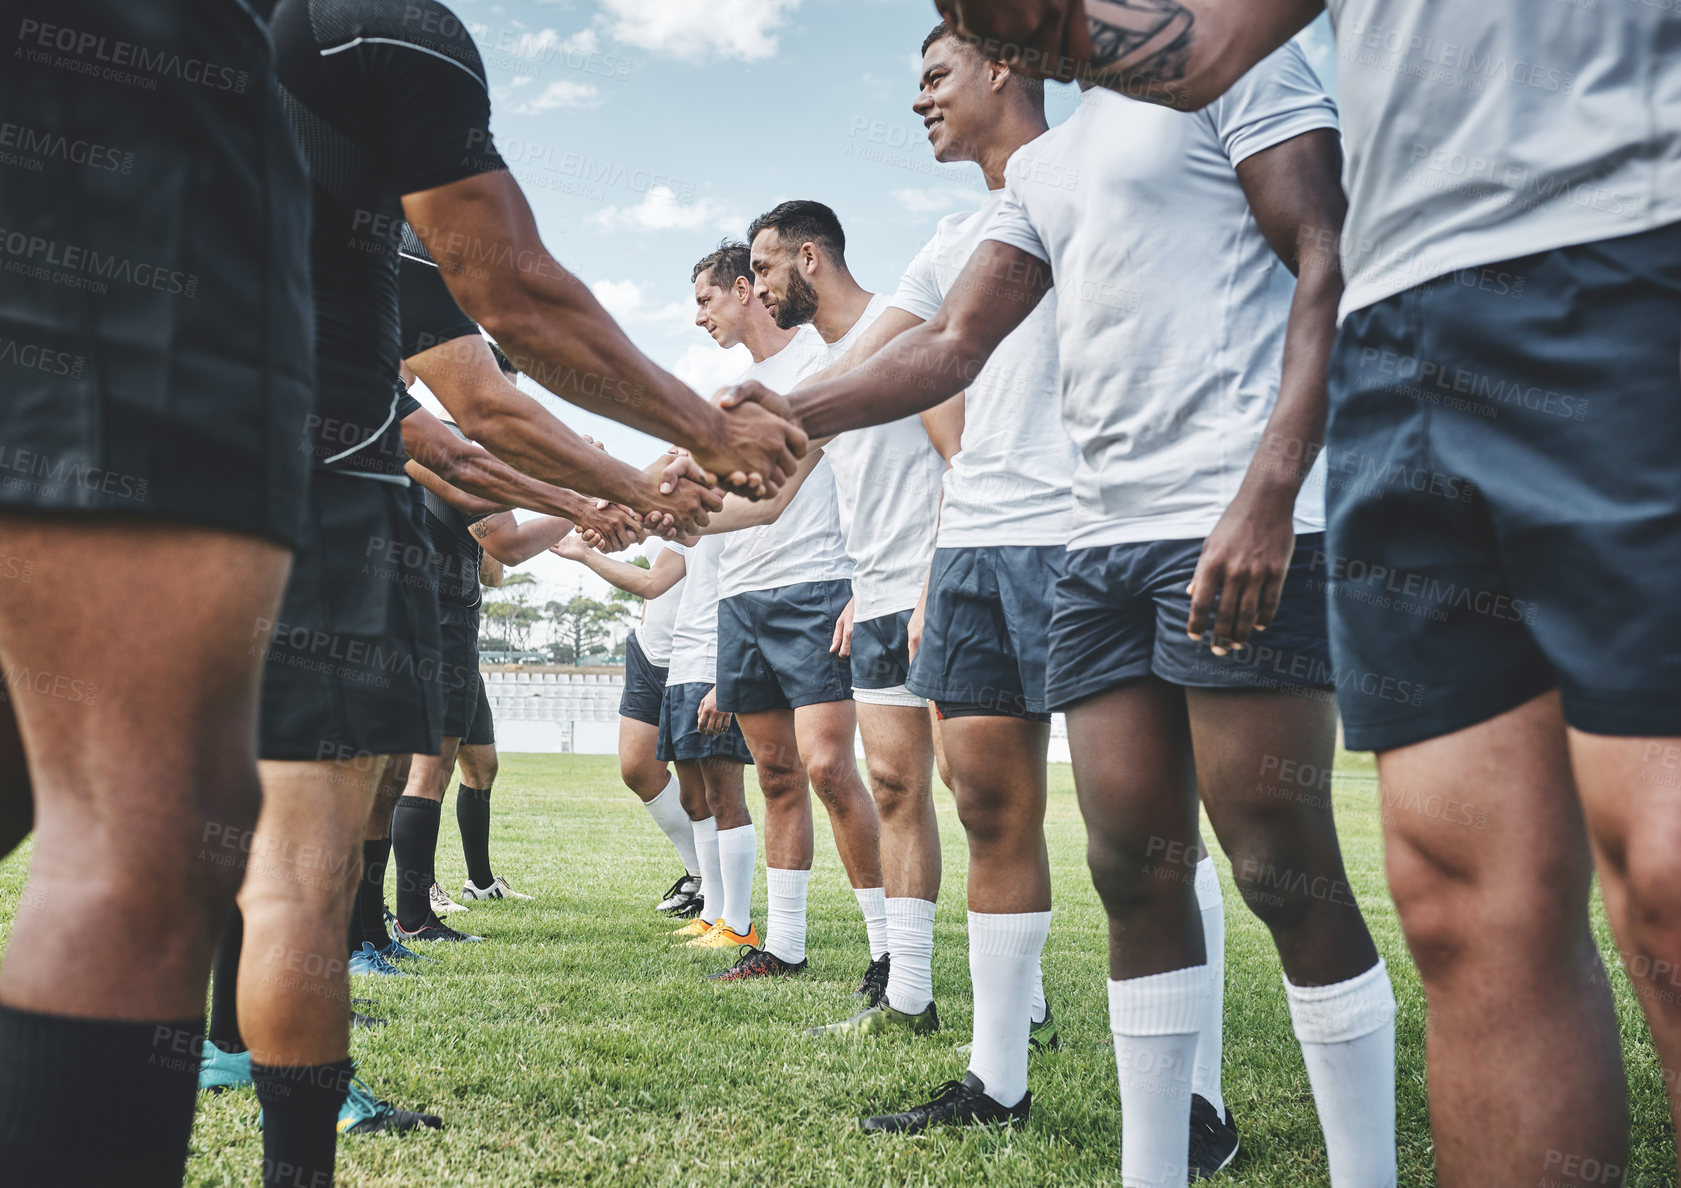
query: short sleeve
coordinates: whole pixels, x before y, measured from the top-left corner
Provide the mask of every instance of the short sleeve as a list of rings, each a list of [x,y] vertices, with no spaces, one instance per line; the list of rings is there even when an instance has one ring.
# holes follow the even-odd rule
[[[937,233],[918,253],[904,274],[890,302],[891,306],[901,309],[925,321],[934,316],[943,302],[943,294],[939,288],[935,263],[935,256],[940,237]]]
[[[671,551],[680,557],[686,557],[689,551],[688,547],[677,541],[671,540],[663,541],[665,549]]]
[[[998,241],[1028,253],[1047,263],[1051,263],[1051,257],[1020,198],[1019,177],[1015,170],[1016,158],[1012,158],[1006,186],[997,208],[982,231],[981,239]]]
[[[396,402],[396,419],[400,422],[404,420],[410,415],[418,411],[423,411],[423,407],[405,388],[398,392]]]
[[[1205,111],[1229,160],[1234,167],[1247,158],[1307,132],[1323,128],[1338,129],[1337,109],[1298,45],[1292,40],[1256,65]]]
[[[442,278],[442,274],[406,223],[403,227],[399,283],[402,358],[408,359],[444,342],[478,334],[478,325],[460,309]]]
[[[506,169],[490,134],[491,103],[484,65],[466,27],[447,7],[428,0],[408,5],[417,16],[405,20],[405,27],[414,29],[413,41],[392,40],[378,46],[387,135],[394,184],[398,192],[405,195],[444,185],[476,174]]]

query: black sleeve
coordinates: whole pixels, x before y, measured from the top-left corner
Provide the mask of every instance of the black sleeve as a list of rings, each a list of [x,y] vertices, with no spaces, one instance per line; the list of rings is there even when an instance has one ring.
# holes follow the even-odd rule
[[[399,392],[396,402],[396,419],[400,423],[413,413],[421,410],[423,406],[405,389]]]
[[[385,105],[386,138],[398,193],[406,195],[443,185],[480,173],[506,169],[490,135],[490,99],[485,71],[478,50],[464,24],[447,7],[432,0],[410,0],[404,6],[404,43],[372,46],[383,81],[380,91]]]
[[[455,302],[437,267],[430,259],[406,223],[403,229],[400,272],[401,356],[408,359],[445,341],[478,334],[478,327]]]

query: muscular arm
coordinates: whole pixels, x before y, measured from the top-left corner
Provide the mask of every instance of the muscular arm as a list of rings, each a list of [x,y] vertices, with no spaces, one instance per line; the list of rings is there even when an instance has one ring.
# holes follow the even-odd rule
[[[1194,638],[1211,629],[1216,650],[1243,645],[1254,629],[1267,627],[1276,611],[1294,543],[1293,512],[1300,486],[1321,446],[1327,415],[1327,370],[1342,282],[1336,250],[1346,206],[1340,182],[1340,143],[1336,131],[1325,129],[1302,134],[1244,160],[1236,171],[1260,227],[1272,248],[1298,278],[1289,316],[1277,402],[1235,498],[1205,542],[1193,582],[1188,631]]]
[[[415,458],[450,482],[503,504],[563,515],[578,509],[530,500],[561,485],[619,502],[640,511],[670,511],[684,521],[696,519],[696,511],[722,504],[719,496],[681,486],[672,494],[661,494],[659,478],[630,467],[594,447],[504,377],[481,336],[474,335],[448,340],[405,361],[447,408],[466,435],[486,448],[476,449],[463,442],[423,409],[404,420],[405,449]],[[430,460],[432,452],[471,465],[460,479]],[[416,424],[416,444],[410,444],[410,423],[423,416],[427,420]]]
[[[469,493],[445,481],[436,474],[410,458],[405,464],[405,471],[411,479],[436,495],[450,506],[466,515],[488,515],[508,509],[508,505],[491,501]]]
[[[737,385],[738,398],[766,399],[775,410],[782,401],[811,439],[825,438],[848,429],[881,424],[930,409],[956,395],[988,359],[1001,341],[1026,319],[1051,286],[1050,267],[1029,253],[990,239],[978,247],[938,311],[928,321],[903,331],[871,358],[843,376],[799,388],[790,396],[778,397],[755,385]]]
[[[524,195],[510,173],[498,169],[403,197],[405,213],[439,267],[457,303],[498,341],[522,370],[565,400],[689,448],[701,465],[767,498],[793,469],[806,444],[799,432],[762,409],[739,425],[640,353],[588,289],[547,253]]]
[[[582,545],[575,550],[568,547],[570,540],[563,540],[556,550],[561,555],[580,562],[615,587],[648,600],[662,595],[683,578],[686,572],[686,557],[670,550],[663,550],[649,569],[613,559]]]
[[[574,522],[564,517],[540,516],[521,524],[509,511],[472,524],[470,530],[484,548],[487,555],[493,556],[505,566],[517,566],[549,548],[574,529]]]
[[[502,586],[505,578],[505,572],[503,563],[486,551],[481,557],[480,570],[480,582],[482,586],[489,588],[498,588]]]
[[[516,506],[555,515],[571,515],[585,500],[576,493],[530,477],[489,452],[458,436],[424,408],[410,413],[402,422],[404,448],[415,466],[446,484],[493,506],[462,507],[447,493],[411,470],[410,475],[468,514]]]
[[[1250,69],[1310,23],[1324,7],[1324,0],[935,0],[944,17],[965,34],[978,40],[985,56],[1002,58],[1029,75],[1092,81],[1137,99],[1186,110],[1196,110],[1215,100]]]
[[[702,531],[702,535],[714,535],[775,522],[792,501],[823,456],[822,448],[817,448],[808,453],[801,461],[794,475],[789,479],[771,500],[752,501],[733,494],[726,498],[724,508],[712,516],[708,524]]]

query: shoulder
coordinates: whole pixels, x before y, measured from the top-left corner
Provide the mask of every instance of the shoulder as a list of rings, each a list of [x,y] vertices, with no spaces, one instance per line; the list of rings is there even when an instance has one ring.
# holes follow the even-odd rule
[[[488,85],[484,64],[467,25],[445,4],[430,0],[309,0],[310,23],[322,54],[329,55],[362,46],[390,46],[445,61],[469,73],[483,85]]]

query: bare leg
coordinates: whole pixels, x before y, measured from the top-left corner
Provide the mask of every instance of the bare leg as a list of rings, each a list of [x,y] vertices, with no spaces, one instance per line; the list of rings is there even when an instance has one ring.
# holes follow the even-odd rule
[[[345,762],[265,762],[261,765],[264,797],[246,880],[239,897],[246,932],[239,977],[240,1031],[256,1063],[287,1067],[325,1064],[347,1058],[349,1039],[349,981],[344,945],[351,900],[361,874],[361,838],[386,757],[366,758]]]
[[[925,709],[858,703],[857,720],[862,734],[871,789],[879,816],[881,861],[887,897],[936,901],[941,878],[941,855],[932,795],[931,767],[933,750],[929,714]]]
[[[619,750],[621,778],[644,804],[660,795],[669,784],[671,773],[666,764],[655,756],[659,728],[635,719],[620,717]]]
[[[406,785],[412,761],[412,755],[403,754],[388,757],[372,803],[363,839],[370,841],[383,841],[391,836],[392,813]]]
[[[498,755],[494,744],[463,744],[458,747],[457,761],[461,779],[470,787],[484,791],[491,790],[499,773]]]
[[[254,747],[260,666],[289,567],[288,554],[272,542],[180,525],[7,516],[2,519],[8,550],[35,561],[31,582],[0,582],[0,654],[33,785],[35,835],[29,877],[0,972],[0,1002],[17,1009],[93,1019],[174,1021],[202,1016],[211,961],[238,884],[241,858],[260,801]]]
[[[690,821],[703,820],[709,815],[706,806],[706,789],[701,762],[693,760],[678,760],[674,765],[679,783],[679,795],[682,806]]]
[[[721,831],[738,828],[753,824],[746,803],[743,764],[722,758],[709,758],[699,762],[704,778],[706,808],[715,819],[717,828]]]
[[[958,810],[969,843],[968,906],[971,911],[986,913],[1044,912],[1051,909],[1050,871],[1044,836],[1048,724],[1005,717],[961,717],[944,720],[941,727],[951,765]]]
[[[793,711],[800,758],[809,777],[812,790],[827,811],[839,855],[853,888],[883,887],[880,845],[880,823],[874,803],[860,776],[854,750],[856,719],[851,700],[806,705]]]
[[[1601,1167],[1626,1167],[1628,1136],[1626,1087],[1610,988],[1589,926],[1588,903],[1593,870],[1557,696],[1551,693],[1475,727],[1379,755],[1389,885],[1429,1003],[1429,1093],[1439,1182],[1446,1188],[1538,1182],[1561,1171],[1548,1153],[1596,1160]],[[1616,893],[1607,882],[1608,909]]]
[[[954,779],[948,762],[939,711],[931,702],[927,711],[929,719],[936,769],[944,786],[950,791],[955,791]]]
[[[788,870],[810,870],[815,853],[809,782],[795,733],[795,711],[777,710],[735,715],[755,762],[756,777],[765,800],[764,841],[767,868]]]

